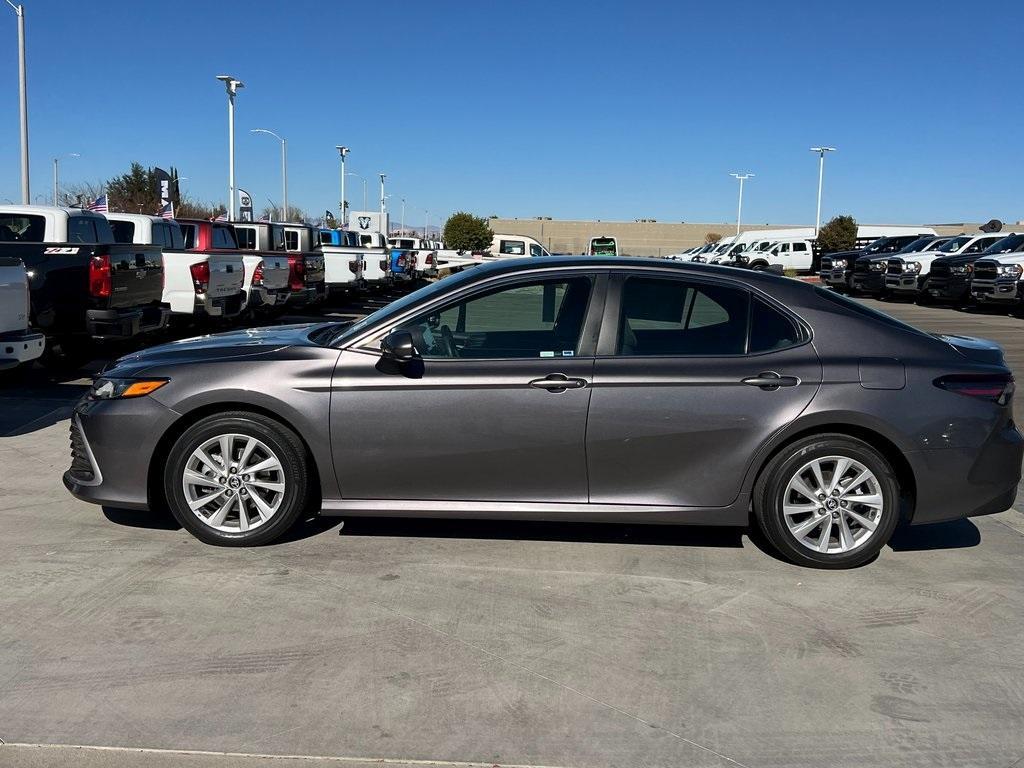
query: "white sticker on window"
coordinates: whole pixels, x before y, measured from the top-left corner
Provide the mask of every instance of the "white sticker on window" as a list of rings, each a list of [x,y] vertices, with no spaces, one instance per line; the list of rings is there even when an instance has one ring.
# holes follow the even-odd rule
[[[562,352],[562,356],[565,357],[570,357],[574,356],[574,350],[563,350]]]
[[[542,358],[551,358],[555,357],[554,351],[542,351],[538,354]]]

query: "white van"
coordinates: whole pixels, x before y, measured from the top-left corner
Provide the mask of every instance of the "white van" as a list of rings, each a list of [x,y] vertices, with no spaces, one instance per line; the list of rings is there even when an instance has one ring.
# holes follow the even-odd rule
[[[504,234],[494,234],[491,245],[487,252],[487,258],[498,259],[549,256],[549,252],[536,240],[528,236]]]

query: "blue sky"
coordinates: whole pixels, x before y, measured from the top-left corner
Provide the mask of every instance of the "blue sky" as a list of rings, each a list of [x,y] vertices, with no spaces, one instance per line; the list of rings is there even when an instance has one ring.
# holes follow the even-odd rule
[[[993,2],[975,8],[927,1],[814,5],[797,2],[405,2],[179,2],[23,0],[27,12],[32,194],[50,194],[52,156],[72,151],[82,156],[62,164],[64,182],[96,181],[125,170],[131,161],[179,168],[191,196],[211,201],[227,197],[226,96],[215,74],[229,72],[246,82],[237,109],[237,178],[261,206],[280,197],[279,145],[271,137],[248,134],[249,128],[270,128],[289,139],[290,200],[314,213],[338,206],[337,143],[351,146],[348,169],[369,177],[371,208],[377,196],[376,173],[388,172],[393,220],[397,223],[400,196],[408,199],[407,224],[463,208],[483,215],[621,220],[730,221],[735,217],[737,170],[757,174],[745,188],[744,222],[813,223],[817,162],[807,148],[822,143],[839,147],[827,160],[823,216],[850,212],[863,222],[926,222],[1024,219],[1019,169],[1024,165],[1024,103],[1020,100],[1022,4]],[[16,31],[15,14],[3,7],[0,21],[0,201],[19,198]],[[361,182],[349,177],[349,204],[361,208]]]

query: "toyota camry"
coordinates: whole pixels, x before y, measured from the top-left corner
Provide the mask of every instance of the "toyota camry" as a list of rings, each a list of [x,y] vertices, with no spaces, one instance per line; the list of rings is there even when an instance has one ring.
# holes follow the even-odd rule
[[[1022,439],[1012,418],[1013,380],[997,344],[971,338],[928,334],[827,290],[782,276],[681,262],[634,258],[546,257],[482,265],[423,288],[360,320],[239,331],[179,341],[122,357],[104,370],[76,408],[71,424],[72,464],[63,479],[70,492],[85,501],[129,509],[167,508],[188,531],[211,545],[257,545],[279,538],[303,514],[453,517],[756,526],[782,555],[799,564],[830,568],[854,567],[878,554],[898,524],[920,524],[999,512],[1012,505],[1021,471]]]

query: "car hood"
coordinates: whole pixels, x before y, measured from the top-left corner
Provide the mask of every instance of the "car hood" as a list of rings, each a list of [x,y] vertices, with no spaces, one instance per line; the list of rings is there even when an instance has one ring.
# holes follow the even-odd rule
[[[259,356],[290,346],[311,344],[308,337],[310,330],[324,324],[298,324],[265,328],[254,328],[189,338],[156,346],[121,357],[106,367],[102,373],[109,375],[134,375],[146,369],[157,366],[207,362]]]

